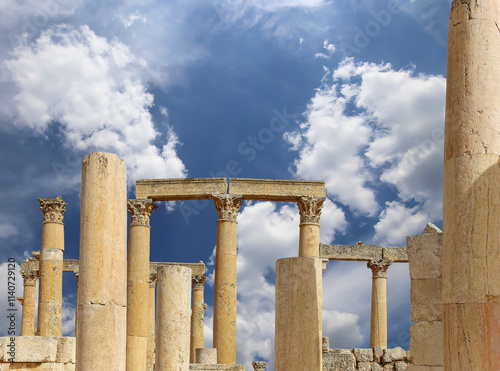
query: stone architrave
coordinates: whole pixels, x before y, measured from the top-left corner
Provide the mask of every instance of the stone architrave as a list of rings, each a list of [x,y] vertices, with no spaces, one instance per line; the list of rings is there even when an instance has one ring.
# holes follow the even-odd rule
[[[40,209],[43,213],[42,240],[39,262],[39,296],[38,319],[38,335],[48,337],[55,337],[62,336],[62,283],[63,263],[64,241],[64,232],[63,215],[67,205],[59,195],[57,198],[39,198]]]
[[[322,371],[322,292],[321,288],[322,282],[321,262],[318,258],[308,257],[278,259],[276,263],[276,302],[275,335],[275,371],[282,371],[297,370]]]
[[[77,342],[77,371],[125,370],[126,366],[127,274],[127,192],[125,163],[114,154],[106,153],[92,153],[84,158],[82,166],[80,232],[79,291]]]
[[[190,351],[190,363],[196,363],[196,348],[204,348],[204,326],[203,322],[204,316],[204,312],[206,309],[206,304],[204,304],[204,285],[208,278],[204,275],[201,276],[197,275],[192,278],[193,291],[192,296],[191,332]]]
[[[300,225],[299,248],[299,256],[304,257],[319,257],[319,247],[320,245],[319,240],[320,218],[325,197],[310,197],[300,197],[297,202],[300,214]]]
[[[151,214],[157,207],[151,199],[145,200],[128,200],[127,205],[128,210],[131,215],[130,221],[127,274],[127,371],[142,371],[146,369],[147,359],[148,325],[148,316],[144,313],[148,313],[149,307],[150,256],[150,218]]]
[[[214,202],[218,215],[215,272],[214,299],[213,340],[214,347],[217,351],[218,364],[235,364],[236,360],[236,334],[237,288],[237,213],[242,203],[240,195],[220,194],[213,194]]]
[[[191,297],[191,286],[192,270],[188,267],[172,265],[158,268],[157,299],[156,330],[156,352],[155,371],[189,371],[190,344],[190,319]]]
[[[149,288],[149,301],[148,318],[148,331],[147,350],[146,371],[153,371],[154,367],[155,355],[155,298],[156,300],[155,292],[157,277],[156,275],[150,275]]]
[[[373,260],[367,263],[367,267],[372,270],[372,288],[371,311],[370,348],[378,347],[387,348],[387,311],[386,294],[387,268],[393,263],[391,260],[381,259]]]
[[[23,302],[21,328],[21,336],[35,336],[35,316],[36,294],[36,289],[37,277],[38,275],[36,271],[29,271],[21,270],[21,274],[23,278],[24,289],[23,296]]]
[[[453,0],[449,25],[447,86],[445,128],[443,218],[442,285],[444,340],[444,370],[500,370],[500,270],[497,265],[500,260],[500,194],[498,184],[500,177],[500,29],[500,2],[496,0]]]

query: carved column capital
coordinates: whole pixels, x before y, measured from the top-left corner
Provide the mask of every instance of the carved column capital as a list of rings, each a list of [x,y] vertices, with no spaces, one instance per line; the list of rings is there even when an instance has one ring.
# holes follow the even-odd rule
[[[36,286],[38,274],[38,272],[34,270],[21,270],[20,273],[22,275],[24,282],[24,286]]]
[[[318,224],[319,226],[321,213],[323,206],[323,204],[326,198],[324,197],[313,197],[305,196],[299,198],[297,202],[300,214],[300,224]]]
[[[205,282],[208,280],[208,277],[204,275],[196,275],[192,277],[193,289],[194,290],[203,290]]]
[[[127,200],[127,208],[131,215],[130,225],[146,226],[149,227],[150,225],[150,217],[152,213],[158,207],[154,203],[154,201],[150,199],[144,200]]]
[[[65,211],[67,204],[63,200],[61,196],[57,196],[56,198],[39,198],[38,200],[40,205],[40,209],[43,213],[44,223],[48,222],[63,223],[63,215]]]
[[[218,215],[219,220],[237,221],[237,213],[242,203],[242,195],[218,194],[213,194],[214,202]]]
[[[372,277],[375,278],[387,278],[386,273],[388,268],[393,262],[392,260],[382,259],[373,259],[367,263],[367,267],[371,269],[372,271]]]
[[[267,364],[265,361],[255,361],[251,363],[254,369],[254,371],[265,371]]]

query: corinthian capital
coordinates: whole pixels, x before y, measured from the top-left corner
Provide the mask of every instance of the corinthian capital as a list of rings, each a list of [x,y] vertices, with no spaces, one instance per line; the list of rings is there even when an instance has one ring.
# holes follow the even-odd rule
[[[151,199],[147,199],[143,200],[127,200],[127,208],[131,215],[130,225],[150,226],[150,217],[152,213],[157,207]]]
[[[196,275],[192,277],[193,288],[194,290],[198,289],[204,289],[204,285],[205,283],[208,279],[208,277],[204,275]]]
[[[300,224],[320,224],[320,219],[321,213],[325,199],[325,197],[313,197],[305,196],[299,198],[297,202],[300,214]]]
[[[65,211],[67,204],[63,200],[61,196],[57,196],[56,198],[39,198],[38,200],[40,205],[40,209],[43,213],[44,222],[54,222],[63,223],[63,215]]]
[[[20,273],[22,275],[24,282],[24,286],[36,286],[37,279],[38,275],[38,272],[34,270],[21,270]]]
[[[373,259],[367,263],[367,267],[371,269],[372,271],[372,277],[375,278],[386,278],[386,273],[388,268],[393,262],[392,260],[380,259]]]
[[[237,213],[242,203],[242,195],[218,194],[214,194],[214,203],[218,214],[219,220],[224,220],[237,221]]]

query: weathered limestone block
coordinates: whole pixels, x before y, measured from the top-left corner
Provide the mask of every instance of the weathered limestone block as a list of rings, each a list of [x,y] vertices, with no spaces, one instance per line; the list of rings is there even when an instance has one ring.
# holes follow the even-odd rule
[[[298,198],[303,196],[318,197],[326,197],[325,185],[324,181],[281,180],[265,179],[249,179],[231,178],[229,181],[229,194],[241,194],[244,200],[275,201],[296,202]]]
[[[395,261],[393,262],[408,262],[408,253],[407,248],[401,247],[387,247],[382,249],[383,259]]]
[[[402,361],[406,358],[406,351],[399,347],[395,347],[397,348],[386,349],[384,350],[384,354],[382,358],[382,362],[387,363],[389,362]]]
[[[361,243],[356,245],[330,245],[320,244],[320,258],[327,258],[331,260],[341,260],[364,261],[369,261],[373,259],[383,259],[383,250],[381,246],[373,245],[365,245]]]
[[[254,371],[264,371],[266,370],[267,362],[263,361],[255,361],[251,363],[254,369]]]
[[[158,262],[151,262],[150,265],[150,276],[156,276],[158,268],[162,266],[168,266],[172,265],[181,266],[185,266],[192,269],[192,273],[193,279],[196,275],[201,276],[205,274],[206,269],[205,264],[201,261],[198,263],[186,263]]]
[[[441,321],[434,321],[432,322],[419,322],[413,323],[410,327],[410,341],[411,355],[414,365],[423,366],[443,366],[443,325]]]
[[[196,364],[216,364],[217,362],[217,349],[215,348],[197,348],[196,350],[195,348],[196,358]]]
[[[18,337],[13,337],[15,346],[15,360],[19,362],[56,362],[58,343],[58,338],[52,338],[36,336],[22,336]],[[0,362],[8,362],[8,359],[12,356],[8,354],[11,350],[11,337],[0,337]]]
[[[383,370],[386,371],[393,371],[394,369],[394,365],[391,363],[387,363],[389,364],[384,364],[383,366]]]
[[[136,180],[136,199],[152,199],[156,201],[194,200],[199,199],[213,199],[212,194],[227,194],[228,186],[225,178],[192,178],[188,179],[180,178],[174,178],[170,179]]]
[[[369,348],[370,349],[360,349],[356,348],[352,350],[352,352],[358,362],[369,362],[373,361],[373,349]]]
[[[376,362],[372,363],[372,371],[384,371],[384,370],[383,366],[378,363],[374,363]]]
[[[384,350],[382,347],[375,346],[374,348],[373,346],[373,351],[374,361],[377,362],[381,362],[382,356],[383,358]]]
[[[75,364],[69,363],[15,363],[10,365],[10,370],[20,370],[25,371],[29,370],[38,371],[75,371]]]
[[[433,278],[435,279],[412,280],[411,283],[411,321],[434,321],[442,319],[441,278]]]
[[[424,366],[408,365],[408,368],[407,366],[406,371],[444,371],[444,367],[440,366]]]
[[[410,277],[412,280],[419,279],[427,279],[440,278],[441,276],[442,239],[442,233],[430,233],[425,235],[407,236],[407,245],[409,260]]]
[[[370,362],[358,362],[357,365],[357,370],[360,371],[372,371],[372,363]]]
[[[235,365],[213,364],[212,365],[206,364],[190,364],[189,366],[189,370],[192,371],[217,371],[221,370],[222,371],[245,371],[246,367],[243,365]]]
[[[329,338],[327,337],[322,337],[322,352],[324,353],[328,353],[330,349],[329,342]]]
[[[394,367],[395,371],[406,371],[407,369],[409,364],[403,361],[398,361],[394,363]]]
[[[276,309],[275,332],[275,371],[286,371],[296,368],[300,364],[300,370],[315,371],[321,370],[322,346],[321,299],[322,280],[321,271],[321,261],[317,258],[300,257],[280,259],[276,262]]]
[[[75,363],[76,357],[76,337],[59,337],[58,340],[56,359],[57,362],[62,363]]]
[[[328,353],[323,355],[323,371],[356,371],[356,360],[353,354],[348,350],[333,350]]]

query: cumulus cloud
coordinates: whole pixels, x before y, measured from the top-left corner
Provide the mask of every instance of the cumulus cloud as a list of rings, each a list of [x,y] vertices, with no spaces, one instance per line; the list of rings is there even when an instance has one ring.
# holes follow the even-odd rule
[[[414,73],[414,69],[396,70],[389,64],[380,64],[359,62],[347,57],[332,73],[325,67],[326,75],[304,114],[305,120],[298,130],[284,134],[292,151],[299,151],[292,170],[298,177],[305,179],[317,178],[325,180],[328,195],[338,202],[350,208],[356,215],[379,216],[380,221],[375,228],[375,240],[386,243],[402,243],[406,233],[413,233],[419,222],[418,230],[430,220],[440,220],[442,211],[442,166],[444,126],[445,77]],[[379,205],[376,186],[382,182],[396,190],[398,198]],[[403,218],[394,225],[396,215]]]
[[[17,126],[28,128],[43,135],[55,123],[60,123],[65,145],[78,151],[108,151],[116,153],[127,162],[130,181],[146,176],[165,177],[185,177],[186,167],[176,154],[176,147],[181,143],[171,127],[165,138],[159,138],[159,134],[154,125],[149,109],[153,104],[153,97],[147,90],[142,80],[146,65],[145,61],[134,56],[127,46],[116,40],[111,40],[98,36],[86,26],[76,29],[69,26],[59,26],[42,32],[41,36],[32,44],[24,43],[15,49],[12,56],[4,65],[17,89],[9,113]]]

